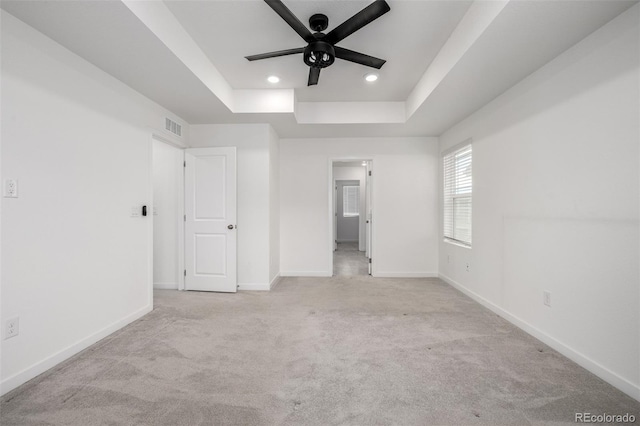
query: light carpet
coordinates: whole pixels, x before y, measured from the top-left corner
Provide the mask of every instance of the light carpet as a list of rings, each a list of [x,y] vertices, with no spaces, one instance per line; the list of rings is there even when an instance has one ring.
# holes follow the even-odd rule
[[[2,425],[463,425],[550,425],[573,424],[575,412],[640,414],[639,403],[437,279],[380,279],[364,277],[286,278],[272,291],[225,294],[156,290],[154,311],[42,375],[2,397],[0,420]]]

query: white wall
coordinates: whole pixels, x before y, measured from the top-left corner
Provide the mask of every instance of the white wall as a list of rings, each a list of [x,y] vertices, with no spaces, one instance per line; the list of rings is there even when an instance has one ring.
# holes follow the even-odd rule
[[[360,191],[359,210],[361,213],[358,219],[358,244],[360,252],[365,250],[366,237],[365,233],[366,219],[365,209],[366,189],[365,167],[346,167],[334,166],[333,171],[333,180],[359,180]]]
[[[238,285],[244,290],[268,290],[270,281],[270,249],[272,242],[270,238],[270,197],[275,195],[270,192],[270,164],[270,148],[274,148],[270,142],[270,126],[266,124],[219,124],[215,125],[193,125],[190,129],[190,146],[195,147],[236,146],[237,150],[238,238],[237,256],[238,274]]]
[[[471,250],[441,242],[440,271],[444,278],[603,378],[636,398],[640,398],[640,345],[639,200],[639,10],[637,5],[557,58],[479,111],[441,136],[441,151],[468,138],[473,138],[473,246]],[[552,308],[543,305],[544,290],[551,292]]]
[[[270,288],[277,284],[280,270],[280,220],[279,199],[280,195],[279,190],[279,138],[274,129],[270,125],[269,130],[269,238],[270,242],[269,257],[269,280]]]
[[[2,228],[1,325],[9,318],[19,317],[20,335],[1,342],[1,376],[3,393],[25,382],[152,309],[151,218],[130,217],[131,209],[151,204],[151,129],[161,127],[168,112],[6,13],[1,11],[2,43],[1,103],[2,117],[2,178],[16,178],[19,182],[19,199],[2,198]]]
[[[182,236],[180,229],[183,225],[182,216],[184,200],[183,196],[184,178],[183,180],[184,170],[183,165],[184,157],[183,150],[154,139],[153,144],[153,162],[152,166],[153,180],[153,208],[151,212],[153,219],[153,288],[168,289],[178,289],[182,272],[179,266],[179,260],[183,246],[179,240]]]
[[[332,276],[332,222],[329,209],[331,178],[331,159],[346,158],[373,159],[373,206],[373,273],[377,276],[427,276],[437,274],[438,260],[438,201],[437,197],[438,177],[438,147],[436,138],[354,138],[350,139],[280,139],[280,183],[281,275],[306,276]]]

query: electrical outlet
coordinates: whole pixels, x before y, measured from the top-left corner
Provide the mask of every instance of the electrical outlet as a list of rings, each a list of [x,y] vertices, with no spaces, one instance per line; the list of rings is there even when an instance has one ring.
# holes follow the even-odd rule
[[[19,333],[19,320],[18,316],[13,318],[9,319],[5,322],[5,340],[18,335]]]
[[[18,198],[18,180],[9,178],[4,180],[4,197],[9,198]]]
[[[551,293],[548,291],[543,291],[543,304],[549,307],[551,307]]]

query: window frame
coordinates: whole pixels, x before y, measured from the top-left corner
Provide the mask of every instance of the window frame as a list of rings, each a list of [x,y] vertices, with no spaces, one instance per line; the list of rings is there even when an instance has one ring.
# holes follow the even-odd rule
[[[473,218],[473,151],[472,140],[468,139],[443,152],[442,156],[443,178],[443,218],[442,229],[444,241],[468,248],[472,248]],[[467,216],[466,232],[462,235],[456,233],[460,220]],[[455,208],[468,199],[468,206],[462,207],[469,211],[458,215]],[[468,175],[463,171],[463,167],[469,169]]]
[[[342,197],[342,214],[343,218],[358,217],[360,216],[360,185],[343,185],[342,188],[343,192]],[[348,188],[356,188],[356,194],[355,205],[356,213],[350,213],[352,212],[347,213],[348,196],[347,191],[348,193]]]

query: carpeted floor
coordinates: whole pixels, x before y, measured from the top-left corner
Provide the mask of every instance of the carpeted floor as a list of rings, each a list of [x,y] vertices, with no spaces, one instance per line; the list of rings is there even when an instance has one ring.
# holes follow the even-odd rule
[[[368,260],[364,252],[360,252],[358,248],[358,243],[338,243],[333,255],[333,262],[334,266],[333,273],[334,276],[347,276],[368,275]]]
[[[640,414],[640,403],[628,397],[437,279],[377,279],[360,276],[325,278],[285,278],[272,292],[242,292],[235,294],[165,291],[156,291],[155,311],[55,368],[2,397],[0,420],[1,425],[337,425],[549,425],[574,424],[574,412]]]

